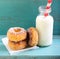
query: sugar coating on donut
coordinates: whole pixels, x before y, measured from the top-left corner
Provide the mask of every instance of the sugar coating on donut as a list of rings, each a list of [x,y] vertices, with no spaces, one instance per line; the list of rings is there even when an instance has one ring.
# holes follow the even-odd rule
[[[24,28],[16,27],[12,27],[7,31],[15,34],[21,34],[25,32],[26,32]]]
[[[13,42],[9,40],[8,41],[8,46],[9,46],[11,50],[19,50],[23,49],[27,47],[27,43],[26,40],[21,41],[17,42]]]
[[[29,46],[36,46],[38,43],[38,33],[36,28],[30,27],[28,30],[29,37],[29,41],[28,42]]]

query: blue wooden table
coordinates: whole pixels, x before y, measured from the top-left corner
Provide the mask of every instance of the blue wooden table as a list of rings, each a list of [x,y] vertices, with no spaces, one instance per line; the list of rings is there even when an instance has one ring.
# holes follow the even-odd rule
[[[46,47],[42,47],[32,50],[22,52],[15,55],[13,55],[11,56],[4,45],[3,44],[1,39],[7,36],[5,35],[0,35],[0,59],[41,59],[39,58],[45,59],[49,59],[47,58],[51,59],[55,58],[53,59],[59,59],[60,57],[60,35],[54,35],[53,40],[53,44],[50,46]]]

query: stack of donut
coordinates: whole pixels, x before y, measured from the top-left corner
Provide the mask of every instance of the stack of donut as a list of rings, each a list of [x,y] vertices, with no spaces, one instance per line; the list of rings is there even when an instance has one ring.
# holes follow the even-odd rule
[[[37,28],[31,27],[26,31],[24,28],[18,27],[13,27],[9,29],[7,33],[8,41],[8,47],[9,45],[10,49],[15,50],[20,50],[25,48],[29,46],[36,46],[38,43],[38,33],[36,29]]]

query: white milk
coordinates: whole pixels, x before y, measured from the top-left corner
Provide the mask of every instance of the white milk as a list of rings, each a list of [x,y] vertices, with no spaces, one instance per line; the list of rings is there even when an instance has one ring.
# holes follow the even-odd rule
[[[45,12],[41,13],[38,17],[37,15],[36,22],[36,27],[39,33],[39,40],[38,45],[41,46],[48,46],[52,44],[53,32],[53,17],[50,15],[49,14],[46,18],[43,14]],[[41,11],[41,10],[40,9],[40,11]]]

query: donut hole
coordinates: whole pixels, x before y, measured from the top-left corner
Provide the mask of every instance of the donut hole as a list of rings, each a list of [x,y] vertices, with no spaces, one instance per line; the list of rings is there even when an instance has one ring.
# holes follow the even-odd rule
[[[22,30],[20,29],[14,29],[15,32],[20,32]]]

